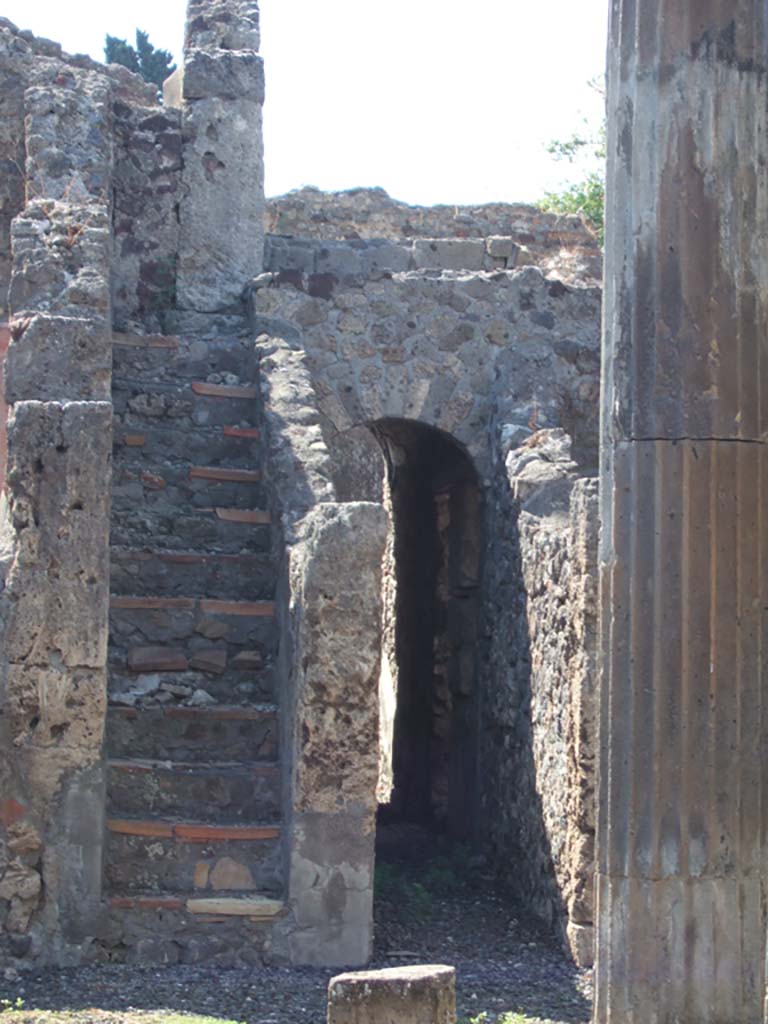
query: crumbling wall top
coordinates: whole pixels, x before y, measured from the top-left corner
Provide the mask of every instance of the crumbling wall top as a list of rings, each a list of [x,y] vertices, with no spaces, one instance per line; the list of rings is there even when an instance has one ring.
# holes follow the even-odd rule
[[[60,44],[41,37],[36,37],[30,30],[21,30],[7,18],[0,16],[0,70],[9,70],[16,65],[20,68],[27,66],[32,58],[46,58],[50,61],[60,62],[74,68],[98,73],[111,81],[115,98],[127,103],[136,103],[150,106],[157,104],[157,88],[140,76],[117,64],[104,64],[84,54],[72,55],[63,50]]]
[[[474,205],[445,205],[425,206],[411,205],[393,198],[382,188],[358,188],[328,193],[310,185],[267,200],[267,230],[273,233],[327,239],[380,238],[482,238],[495,235],[526,236],[519,239],[523,244],[536,242],[551,248],[570,245],[599,250],[599,243],[578,216],[548,214],[529,204],[496,202]]]
[[[259,9],[257,0],[189,0],[185,36],[185,49],[226,50],[259,50],[260,42]]]

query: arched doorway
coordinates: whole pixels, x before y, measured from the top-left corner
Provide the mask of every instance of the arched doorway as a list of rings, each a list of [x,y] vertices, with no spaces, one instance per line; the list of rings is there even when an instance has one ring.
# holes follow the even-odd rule
[[[384,662],[381,684],[382,779],[379,789],[381,824],[408,822],[464,841],[473,833],[477,778],[478,713],[477,656],[481,606],[482,534],[481,491],[477,474],[466,451],[446,433],[421,423],[402,419],[381,419],[369,425],[385,457],[387,494],[393,529],[385,575]]]

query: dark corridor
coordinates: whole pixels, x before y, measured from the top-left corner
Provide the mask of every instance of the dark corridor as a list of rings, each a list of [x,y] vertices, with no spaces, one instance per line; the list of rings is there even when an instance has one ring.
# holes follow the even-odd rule
[[[445,832],[455,839],[465,839],[472,833],[476,783],[477,733],[476,653],[480,606],[481,540],[481,498],[478,479],[470,458],[449,436],[436,429],[406,420],[381,420],[372,426],[386,457],[394,532],[394,653],[397,693],[392,752],[393,786],[390,802],[379,807],[381,824],[408,822]]]

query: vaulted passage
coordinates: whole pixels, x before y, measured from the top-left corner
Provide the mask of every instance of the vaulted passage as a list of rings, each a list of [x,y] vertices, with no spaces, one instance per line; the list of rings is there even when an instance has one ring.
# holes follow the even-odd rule
[[[383,768],[384,784],[380,787],[381,823],[410,822],[444,830],[457,839],[471,834],[476,780],[477,732],[476,651],[478,630],[481,557],[481,498],[476,474],[468,455],[446,434],[421,424],[403,420],[381,420],[372,426],[386,457],[394,536],[389,555],[389,583],[384,633],[385,669],[382,675],[382,745],[387,754]]]

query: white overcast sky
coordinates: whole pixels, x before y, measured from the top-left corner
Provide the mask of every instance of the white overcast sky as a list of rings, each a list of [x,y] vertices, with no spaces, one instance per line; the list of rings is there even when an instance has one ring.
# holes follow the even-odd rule
[[[308,183],[330,190],[377,184],[397,198],[417,204],[531,200],[561,183],[567,171],[545,152],[547,140],[569,136],[585,114],[598,121],[601,101],[585,83],[603,71],[609,0],[262,0],[262,45],[267,77],[265,137],[268,194],[277,194]],[[179,60],[186,0],[0,0],[0,12],[19,26],[61,42],[69,52],[86,52],[102,60],[105,33],[132,40],[137,27],[147,30],[154,45],[171,50]]]

